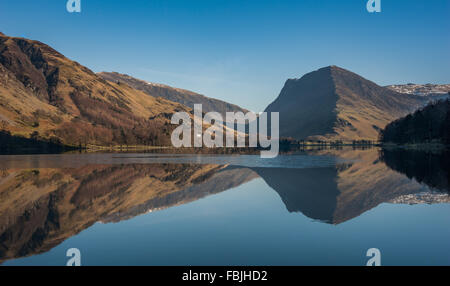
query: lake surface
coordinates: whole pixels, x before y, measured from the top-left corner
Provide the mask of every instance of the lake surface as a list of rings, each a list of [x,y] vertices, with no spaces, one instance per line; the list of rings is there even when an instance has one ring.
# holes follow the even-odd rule
[[[386,265],[450,265],[450,220],[449,173],[450,159],[447,153],[430,153],[400,150],[380,150],[375,148],[366,150],[323,150],[295,152],[272,159],[262,159],[257,155],[121,154],[79,154],[0,156],[0,264],[5,265],[66,265],[66,250],[77,247],[81,252],[83,265],[365,265],[368,259],[365,254],[369,248],[378,248],[381,252],[381,264]]]

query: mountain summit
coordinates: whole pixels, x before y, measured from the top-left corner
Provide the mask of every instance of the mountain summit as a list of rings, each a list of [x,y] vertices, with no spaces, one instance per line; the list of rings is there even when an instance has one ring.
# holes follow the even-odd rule
[[[294,138],[300,140],[306,139],[311,140],[376,140],[380,130],[390,122],[411,112],[427,103],[430,98],[407,94],[402,94],[376,84],[352,72],[336,66],[328,66],[307,74],[299,79],[291,79],[287,80],[278,98],[266,108],[266,112],[280,112],[280,136]]]

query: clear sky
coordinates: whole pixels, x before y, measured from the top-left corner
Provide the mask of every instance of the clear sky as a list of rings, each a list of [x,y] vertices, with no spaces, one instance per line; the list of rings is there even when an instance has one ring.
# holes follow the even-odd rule
[[[450,83],[450,0],[381,0],[382,13],[367,13],[365,0],[298,0],[294,1],[272,0],[132,0],[81,0],[83,12],[71,14],[66,11],[66,0],[0,0],[0,31],[8,35],[26,37],[47,43],[68,57],[96,71],[118,71],[146,80],[188,89],[237,104],[255,111],[261,111],[277,97],[286,79],[300,77],[306,73],[327,65],[337,65],[355,72],[382,85],[413,82],[420,83]]]

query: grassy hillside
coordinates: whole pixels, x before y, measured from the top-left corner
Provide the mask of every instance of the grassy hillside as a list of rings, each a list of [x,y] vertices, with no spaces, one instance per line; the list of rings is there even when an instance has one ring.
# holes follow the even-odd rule
[[[35,136],[40,138],[58,140],[65,144],[74,145],[85,144],[108,145],[129,144],[166,145],[170,144],[170,133],[172,128],[169,123],[169,115],[177,111],[190,111],[184,105],[161,98],[152,97],[125,84],[118,84],[106,81],[87,68],[67,58],[50,47],[40,42],[19,38],[7,37],[0,33],[0,126],[2,130],[27,137]]]

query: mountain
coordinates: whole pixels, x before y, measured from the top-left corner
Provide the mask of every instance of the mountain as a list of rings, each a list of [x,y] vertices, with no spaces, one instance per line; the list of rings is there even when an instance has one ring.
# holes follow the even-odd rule
[[[203,112],[219,112],[225,118],[226,112],[241,112],[246,113],[249,111],[236,105],[219,100],[207,97],[203,95],[194,92],[165,85],[147,82],[139,79],[134,78],[128,75],[115,72],[102,72],[98,74],[104,79],[115,83],[119,82],[124,83],[136,89],[144,92],[147,94],[156,98],[161,97],[171,101],[180,103],[193,109],[194,104],[203,104]]]
[[[49,139],[69,145],[90,144],[102,145],[119,144],[165,145],[170,144],[171,127],[169,115],[177,111],[191,111],[186,106],[158,97],[152,97],[127,85],[108,82],[87,68],[69,59],[49,46],[37,41],[0,35],[0,129],[20,136]]]
[[[382,87],[354,73],[335,66],[329,66],[307,74],[299,79],[289,79],[285,84],[278,98],[266,108],[266,112],[280,112],[280,137],[290,137],[300,140],[304,139],[315,140],[376,140],[380,131],[390,122],[413,111],[427,103],[431,98],[416,95],[399,93],[388,88]]]
[[[397,92],[422,96],[436,95],[436,96],[449,94],[450,90],[450,84],[444,84],[440,85],[436,84],[418,84],[408,83],[410,84],[400,85],[395,85],[385,86],[388,88]]]

